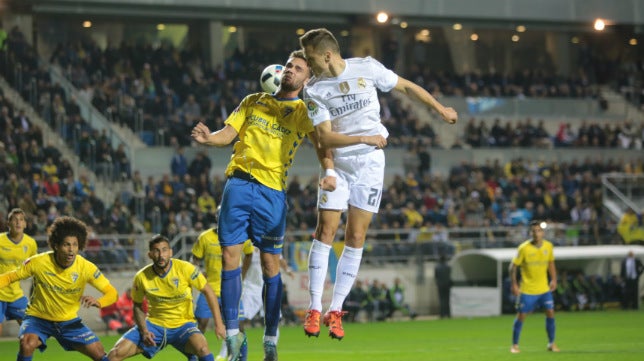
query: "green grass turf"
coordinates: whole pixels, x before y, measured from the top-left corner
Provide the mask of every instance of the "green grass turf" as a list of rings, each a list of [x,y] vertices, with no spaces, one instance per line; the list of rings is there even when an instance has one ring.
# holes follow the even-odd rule
[[[300,326],[282,327],[278,350],[281,361],[319,361],[432,360],[475,360],[479,361],[526,360],[640,361],[644,359],[644,311],[606,311],[602,312],[557,313],[557,343],[563,352],[556,354],[547,352],[544,318],[542,314],[529,315],[524,325],[520,344],[522,352],[518,355],[509,353],[513,316],[465,319],[389,322],[365,324],[345,324],[346,337],[341,342],[329,338],[324,327],[319,338],[306,338]],[[81,354],[74,352],[64,352],[55,340],[50,340],[48,349],[42,354],[36,354],[34,360],[60,361],[87,360]],[[263,360],[261,345],[262,329],[254,328],[248,331],[250,350],[249,361]],[[13,360],[19,346],[15,340],[0,341],[0,360]],[[184,357],[170,347],[154,357],[154,361],[182,361]],[[102,341],[107,349],[111,348],[118,336],[103,336]],[[215,341],[213,332],[208,332],[211,350],[218,351],[220,343]],[[144,356],[137,356],[132,360],[145,360]]]

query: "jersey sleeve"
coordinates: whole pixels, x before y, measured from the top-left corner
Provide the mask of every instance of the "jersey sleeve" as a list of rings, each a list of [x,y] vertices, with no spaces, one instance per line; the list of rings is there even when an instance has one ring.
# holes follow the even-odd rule
[[[109,281],[96,265],[88,261],[88,267],[87,269],[89,282],[92,286],[98,290],[102,290],[111,283]]]
[[[517,251],[517,252],[516,256],[512,259],[513,264],[517,265],[515,266],[520,266],[523,262],[523,257],[524,259],[523,252],[524,247],[520,246]]]
[[[380,90],[384,92],[388,92],[392,90],[396,85],[398,81],[398,75],[391,70],[387,68],[381,63],[374,58],[368,57],[372,70],[372,74],[374,74],[374,80],[376,87]]]
[[[184,271],[188,276],[191,287],[196,289],[200,291],[204,288],[207,283],[206,279],[197,267],[190,263],[186,262]]]
[[[245,122],[247,105],[249,102],[250,96],[246,96],[235,109],[228,117],[224,123],[231,126],[239,133]]]
[[[199,237],[197,241],[193,246],[192,250],[192,254],[196,257],[200,259],[204,259],[205,250],[203,244],[204,246],[204,234],[202,233]]]
[[[250,255],[253,253],[254,247],[251,241],[250,240],[246,240],[243,245],[242,251],[244,255]]]
[[[133,283],[132,291],[131,292],[132,298],[134,303],[143,303],[143,302],[145,295],[145,290],[143,286],[142,280],[143,276],[142,272],[139,272],[135,277]]]
[[[312,122],[313,125],[316,126],[323,122],[331,119],[329,111],[320,98],[316,97],[310,89],[308,91],[305,87],[304,92],[304,102],[307,109],[308,117]]]

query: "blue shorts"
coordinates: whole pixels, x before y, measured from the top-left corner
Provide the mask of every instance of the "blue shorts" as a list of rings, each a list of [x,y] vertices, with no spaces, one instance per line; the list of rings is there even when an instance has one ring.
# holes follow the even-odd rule
[[[66,351],[74,350],[81,345],[88,345],[99,341],[99,339],[92,330],[87,327],[78,317],[68,321],[57,322],[43,319],[27,315],[22,322],[19,333],[19,338],[26,334],[36,334],[39,338],[42,344],[39,348],[42,353],[47,347],[46,342],[49,337],[54,337]]]
[[[214,318],[208,304],[205,296],[201,292],[198,296],[194,313],[196,318],[201,319],[205,319]],[[221,298],[218,297],[218,301],[221,308]]]
[[[179,351],[184,353],[185,347],[189,339],[192,335],[197,333],[202,334],[195,322],[189,322],[177,328],[166,328],[153,324],[146,320],[148,331],[152,332],[154,335],[155,346],[148,346],[143,343],[138,327],[136,326],[127,331],[122,337],[132,342],[143,350],[143,354],[146,358],[150,359],[158,352],[164,348],[169,344]]]
[[[529,313],[540,307],[549,310],[554,309],[554,304],[553,297],[550,291],[545,293],[536,295],[520,294],[517,303],[517,311],[521,313]]]
[[[25,311],[27,307],[28,303],[28,299],[24,296],[12,302],[0,301],[0,324],[6,320],[23,320],[25,317]]]
[[[224,189],[218,226],[218,233],[221,246],[229,246],[241,244],[249,238],[263,253],[278,254],[282,253],[286,223],[286,213],[287,209],[285,192],[276,190],[255,182],[234,177],[230,177],[227,182]]]
[[[213,316],[206,299],[203,294],[199,294],[198,299],[197,297],[196,305],[194,313],[197,319],[208,319],[213,318]],[[243,320],[247,319],[243,316],[243,303],[240,299],[239,320]],[[219,304],[221,308],[221,298],[218,298]]]

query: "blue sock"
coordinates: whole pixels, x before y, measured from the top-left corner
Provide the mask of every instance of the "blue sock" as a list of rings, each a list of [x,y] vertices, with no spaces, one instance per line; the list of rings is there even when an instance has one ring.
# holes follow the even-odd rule
[[[280,318],[282,290],[282,283],[281,276],[278,272],[276,276],[268,278],[264,277],[263,295],[265,311],[265,336],[276,336]]]
[[[109,361],[109,359],[106,354],[102,357],[101,361]]]
[[[240,350],[240,355],[238,361],[247,361],[248,353],[248,344],[247,342],[243,344]]]
[[[554,342],[555,336],[555,319],[553,318],[546,317],[546,329],[548,337],[548,342],[550,343]]]
[[[211,353],[209,353],[209,354],[199,358],[199,361],[214,361],[214,355]]]
[[[32,361],[33,356],[21,356],[18,352],[17,357],[17,361]]]
[[[519,343],[519,339],[523,323],[523,322],[518,320],[518,319],[519,318],[515,319],[513,326],[513,332],[512,339],[513,345]]]
[[[221,295],[222,313],[225,323],[226,329],[238,329],[239,327],[238,313],[242,290],[241,268],[236,268],[238,269],[228,271],[224,270],[222,271],[221,280]]]

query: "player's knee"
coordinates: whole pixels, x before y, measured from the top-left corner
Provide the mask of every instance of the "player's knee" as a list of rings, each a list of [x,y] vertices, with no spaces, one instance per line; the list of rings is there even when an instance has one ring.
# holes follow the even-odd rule
[[[30,354],[40,345],[40,341],[38,337],[34,335],[29,334],[31,335],[26,335],[21,338],[20,341],[20,350],[23,355],[26,354]]]
[[[126,355],[125,356],[125,351],[117,344],[111,349],[107,355],[108,360],[111,361],[120,361],[124,359]]]
[[[320,226],[319,226],[316,232],[316,238],[321,242],[327,244],[331,244],[333,241],[335,237],[336,231],[337,228],[322,225]]]
[[[365,238],[367,233],[361,230],[353,230],[351,231],[346,233],[345,237],[346,237],[345,241],[348,246],[356,248],[361,248],[364,243]]]

